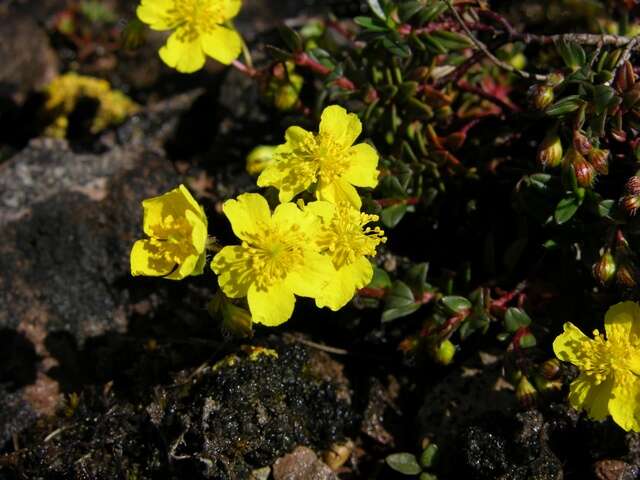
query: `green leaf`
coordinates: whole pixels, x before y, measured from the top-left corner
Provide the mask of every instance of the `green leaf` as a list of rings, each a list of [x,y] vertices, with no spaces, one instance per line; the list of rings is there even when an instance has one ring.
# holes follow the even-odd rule
[[[458,331],[460,336],[461,340],[464,340],[470,336],[470,335],[479,330],[485,332],[489,326],[490,322],[490,318],[486,313],[482,312],[478,312],[471,315],[463,322]]]
[[[551,116],[559,116],[567,114],[577,110],[584,102],[579,95],[570,95],[559,100],[553,104],[548,107],[545,111],[545,113]]]
[[[422,296],[426,288],[426,280],[428,272],[429,266],[428,262],[424,262],[413,265],[407,272],[406,279],[408,283],[418,295],[418,299]]]
[[[354,18],[355,23],[360,26],[372,32],[385,32],[389,30],[388,26],[386,24],[382,23],[378,20],[370,17],[363,16],[359,16]]]
[[[374,14],[380,19],[386,22],[387,16],[384,10],[380,4],[379,0],[368,0],[368,2],[369,6]]]
[[[515,333],[519,328],[527,326],[531,324],[531,320],[529,316],[522,309],[511,307],[505,312],[504,322],[506,330],[511,333]]]
[[[390,53],[399,57],[404,58],[411,56],[411,50],[409,46],[401,40],[394,40],[388,37],[382,37],[382,43],[383,47],[387,49]]]
[[[423,2],[416,0],[412,0],[401,4],[398,10],[399,17],[402,22],[406,22],[417,13],[425,7]]]
[[[426,472],[422,472],[420,475],[418,480],[438,480],[437,476],[434,474]]]
[[[370,288],[378,288],[385,289],[391,287],[391,279],[386,271],[378,267],[374,267],[373,272],[373,276],[371,281],[368,286]]]
[[[422,25],[423,24],[430,22],[434,20],[448,8],[446,4],[442,1],[437,1],[420,12],[418,16],[418,23]]]
[[[586,53],[582,47],[578,43],[574,42],[566,41],[563,39],[555,43],[556,47],[566,66],[574,70],[586,65],[587,61]]]
[[[408,285],[403,282],[398,280],[393,285],[386,299],[386,306],[392,308],[405,306],[409,304],[414,304],[415,300],[413,292]]]
[[[537,341],[534,335],[530,333],[527,333],[521,337],[519,342],[521,348],[530,348],[536,345]]]
[[[560,200],[556,207],[554,214],[554,218],[557,224],[560,225],[565,223],[571,219],[575,214],[579,208],[582,203],[583,199],[575,195],[569,194],[571,195]]]
[[[303,42],[300,36],[297,32],[290,28],[285,25],[280,25],[278,28],[279,33],[287,47],[293,52],[300,52],[303,48]]]
[[[472,305],[470,301],[464,297],[458,296],[446,296],[441,299],[442,303],[454,314],[461,313],[471,308]]]
[[[435,443],[430,443],[423,451],[420,457],[420,465],[424,468],[430,468],[434,466],[437,460],[438,452],[438,447]]]
[[[615,205],[615,201],[612,199],[606,199],[601,201],[598,205],[598,213],[601,217],[606,218],[611,218],[611,211],[612,209]]]
[[[596,114],[601,114],[614,102],[615,92],[611,87],[604,85],[596,85],[593,96],[593,102],[595,109]]]
[[[439,31],[432,32],[430,36],[434,39],[443,47],[448,51],[451,50],[458,50],[468,48],[472,46],[472,44],[468,37],[464,35],[455,32],[451,32],[442,30],[437,30]]]
[[[404,198],[407,194],[405,190],[402,186],[399,180],[396,176],[391,175],[387,175],[381,179],[379,188],[382,195],[386,198]]]
[[[407,305],[403,307],[396,307],[384,310],[380,320],[384,323],[403,317],[407,316],[413,313],[420,308],[421,304],[415,303],[411,305]]]
[[[407,211],[407,205],[401,204],[397,204],[383,209],[380,214],[381,221],[386,227],[391,228],[395,227],[400,221],[403,217]]]
[[[396,471],[405,475],[417,475],[421,473],[422,469],[416,459],[415,455],[408,453],[394,453],[386,457],[385,461],[389,467]]]

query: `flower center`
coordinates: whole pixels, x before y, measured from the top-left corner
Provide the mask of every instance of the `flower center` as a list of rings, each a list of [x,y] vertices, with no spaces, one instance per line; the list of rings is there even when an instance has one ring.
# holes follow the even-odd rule
[[[255,234],[244,234],[249,239],[243,243],[254,277],[254,282],[259,290],[266,290],[271,286],[284,280],[291,271],[301,265],[304,261],[303,248],[310,241],[300,230],[299,225],[293,225],[286,229],[282,229],[272,225],[262,225]]]
[[[191,241],[192,227],[184,217],[176,218],[170,215],[163,219],[161,223],[151,226],[151,232],[152,234],[149,240],[149,247],[153,255],[157,258],[162,258],[168,262],[178,265],[187,257],[198,253],[193,245]]]
[[[316,143],[313,155],[319,166],[319,172],[321,177],[327,182],[332,182],[337,178],[343,175],[349,165],[349,155],[344,147],[338,143],[331,137],[327,135],[319,134],[315,137]]]
[[[219,25],[223,23],[225,19],[221,0],[174,0],[174,5],[172,9],[168,11],[172,28],[179,28],[178,33],[180,41],[185,42],[191,42],[203,34],[209,33]]]
[[[333,264],[337,269],[353,263],[361,256],[375,256],[377,246],[386,241],[383,231],[378,227],[365,227],[368,223],[377,221],[379,216],[362,213],[345,203],[337,205],[332,219],[329,225],[325,225],[317,241],[322,252],[331,255]]]
[[[611,340],[607,341],[604,336],[597,329],[593,331],[594,338],[593,341],[585,342],[581,342],[580,347],[577,352],[581,367],[583,373],[593,378],[595,383],[599,384],[606,380],[608,376],[614,373],[632,373],[640,377],[640,365],[637,358],[630,353],[638,349],[638,338],[629,343],[625,342],[624,344]]]

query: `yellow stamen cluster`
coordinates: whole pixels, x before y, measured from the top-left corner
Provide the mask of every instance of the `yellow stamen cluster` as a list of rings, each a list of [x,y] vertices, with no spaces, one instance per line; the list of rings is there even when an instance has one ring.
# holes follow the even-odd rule
[[[212,31],[225,20],[221,3],[212,2],[209,0],[174,0],[174,6],[166,12],[166,22],[174,29],[181,27],[179,34],[180,40],[184,42],[190,42],[197,38],[201,35]]]

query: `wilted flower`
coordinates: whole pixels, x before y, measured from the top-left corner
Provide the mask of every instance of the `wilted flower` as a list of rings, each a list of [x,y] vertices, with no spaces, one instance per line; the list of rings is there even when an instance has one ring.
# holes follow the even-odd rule
[[[594,339],[586,336],[570,322],[564,323],[564,332],[555,339],[553,346],[556,356],[561,360],[573,363],[580,369],[580,376],[571,383],[569,400],[574,408],[586,410],[590,418],[601,421],[608,415],[625,430],[640,431],[640,306],[634,302],[622,302],[609,308],[605,316],[604,324],[606,337],[597,330],[593,331]]]
[[[347,202],[359,209],[362,202],[354,186],[374,188],[378,182],[378,154],[373,147],[365,143],[352,145],[362,131],[361,122],[355,114],[348,114],[344,108],[334,105],[328,107],[323,111],[318,135],[296,126],[288,128],[285,135],[286,143],[279,146],[275,153],[275,162],[264,170],[258,179],[258,185],[262,187],[273,186],[279,190],[279,198],[281,202],[288,202],[296,195],[317,182],[315,193],[318,200],[326,200],[334,203]]]
[[[242,48],[242,40],[239,34],[228,25],[228,21],[237,15],[241,7],[241,0],[142,0],[136,11],[138,18],[155,30],[174,30],[163,47],[159,51],[160,58],[168,65],[184,73],[194,72],[202,68],[205,62],[205,54],[224,64],[229,64],[238,57]]]
[[[132,275],[156,276],[174,280],[179,280],[191,275],[200,275],[203,271],[207,239],[207,219],[203,209],[193,198],[184,185],[160,196],[144,200],[142,204],[144,212],[143,229],[150,239],[138,240],[133,246],[130,257]]]

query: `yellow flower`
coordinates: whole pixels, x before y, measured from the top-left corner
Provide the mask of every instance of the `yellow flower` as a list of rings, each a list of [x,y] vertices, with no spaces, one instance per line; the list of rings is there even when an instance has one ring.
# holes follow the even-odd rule
[[[369,284],[373,275],[373,268],[367,257],[376,255],[376,249],[379,244],[385,242],[384,232],[378,227],[366,227],[368,223],[378,221],[378,216],[362,213],[345,202],[337,205],[324,201],[310,202],[305,208],[320,217],[323,223],[322,228],[316,238],[316,243],[319,247],[321,252],[329,256],[336,271],[331,283],[321,294],[316,303],[320,307],[326,306],[335,311],[341,308],[352,299],[357,290]]]
[[[344,108],[334,105],[323,109],[318,135],[296,126],[288,128],[285,134],[286,143],[281,145],[276,149],[274,163],[266,168],[259,177],[257,182],[260,187],[273,186],[279,189],[279,198],[281,202],[287,202],[316,182],[316,198],[334,203],[348,202],[359,210],[361,204],[361,200],[354,186],[365,187],[376,187],[378,180],[378,155],[373,147],[365,143],[352,145],[362,131],[361,122],[355,114],[348,114]]]
[[[132,249],[130,258],[132,275],[158,276],[178,281],[190,275],[202,274],[206,258],[207,228],[207,219],[203,209],[193,198],[184,185],[178,187],[160,196],[144,200],[142,204],[144,212],[143,230],[151,238],[136,241]]]
[[[168,38],[166,45],[159,50],[159,55],[166,64],[184,73],[194,72],[202,68],[205,62],[205,54],[224,64],[229,64],[238,57],[243,47],[240,35],[225,23],[237,15],[241,7],[241,0],[142,0],[136,11],[138,18],[155,30],[175,30]]]
[[[561,360],[571,362],[580,369],[580,376],[570,384],[569,402],[577,409],[584,409],[593,420],[601,420],[610,414],[616,423],[626,430],[640,431],[640,305],[628,301],[611,306],[605,316],[605,336],[594,330],[594,340],[586,336],[570,322],[564,324],[564,332],[555,339],[553,346],[556,356]]]
[[[230,200],[224,203],[223,210],[230,222],[235,235],[242,240],[242,245],[224,247],[213,259],[210,266],[218,276],[219,285],[225,294],[232,298],[247,297],[249,308],[254,321],[268,326],[276,326],[288,320],[292,314],[295,302],[295,295],[316,298],[330,282],[334,271],[329,258],[320,254],[313,240],[317,235],[321,225],[318,217],[309,212],[303,212],[293,203],[285,203],[278,205],[272,215],[266,199],[258,194],[241,194],[236,200]]]

